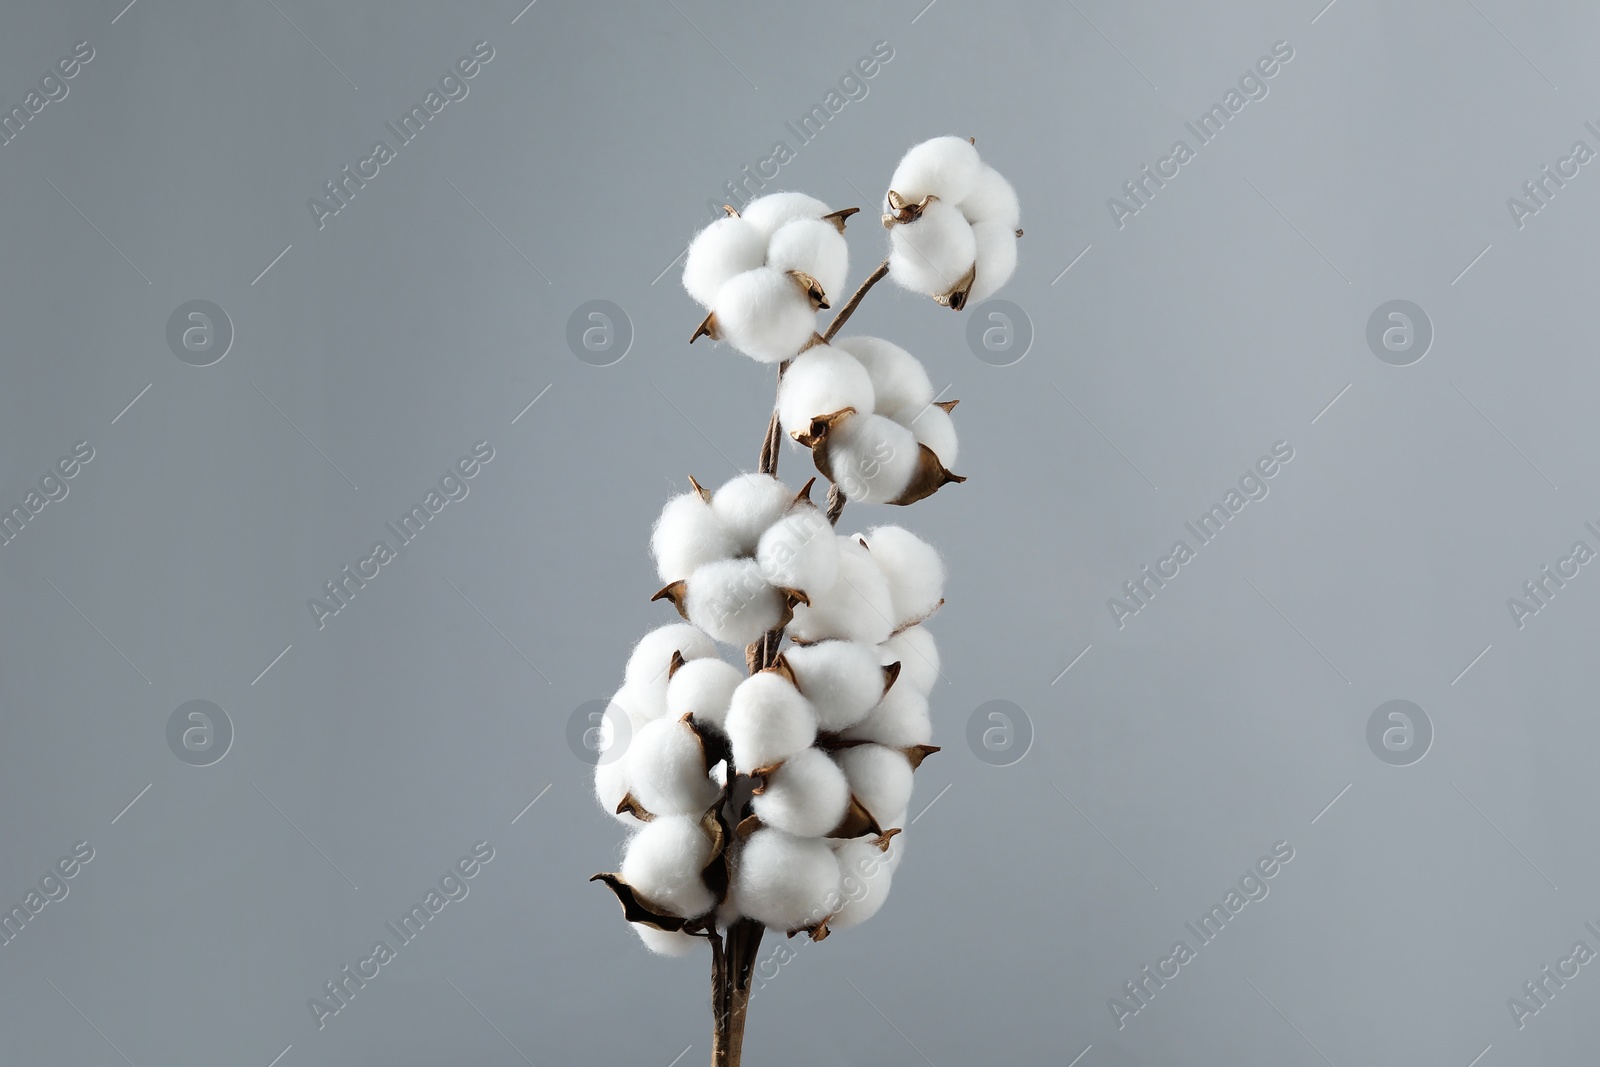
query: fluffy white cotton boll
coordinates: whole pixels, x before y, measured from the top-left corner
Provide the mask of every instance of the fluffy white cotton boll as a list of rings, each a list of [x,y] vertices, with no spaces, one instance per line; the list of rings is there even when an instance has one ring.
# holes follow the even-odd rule
[[[790,275],[771,267],[762,267],[735,276],[722,286],[713,305],[720,337],[741,352],[760,362],[776,363],[794,356],[815,331],[815,310],[808,295]]]
[[[681,957],[690,954],[696,947],[708,944],[705,939],[679,931],[665,931],[640,923],[631,923],[632,928],[649,950],[655,954],[671,957]]]
[[[916,202],[930,194],[952,203],[958,202],[969,196],[979,181],[982,164],[976,148],[967,139],[954,136],[942,136],[914,145],[895,168],[889,187],[907,201]]]
[[[769,526],[758,542],[756,559],[763,575],[773,586],[806,592],[827,590],[837,578],[839,549],[834,531],[821,509],[802,504]]]
[[[878,646],[879,660],[884,665],[896,662],[901,663],[901,671],[894,684],[895,688],[906,686],[928,696],[939,678],[940,658],[934,638],[925,625],[916,625],[907,628]]]
[[[860,721],[882,698],[886,679],[877,647],[852,641],[829,640],[806,646],[795,646],[784,651],[783,656],[795,676],[798,687],[815,708],[820,729],[835,732],[846,729]]]
[[[600,742],[603,752],[609,752],[612,746],[621,746],[618,751],[623,751],[641,727],[665,715],[665,687],[626,682],[611,697],[602,717]]]
[[[723,284],[737,275],[763,266],[766,260],[767,239],[764,233],[741,218],[727,217],[715,221],[697,234],[688,248],[683,277],[684,287],[696,302],[710,310]]]
[[[897,422],[910,428],[918,444],[927,445],[948,471],[956,462],[959,450],[958,436],[950,413],[932,403],[904,408],[893,413],[892,418]]]
[[[780,932],[809,926],[824,920],[839,904],[840,871],[832,850],[821,839],[796,837],[775,829],[761,829],[752,834],[743,846],[730,888],[742,913]]]
[[[789,509],[796,494],[772,475],[755,473],[740,473],[715,491],[710,506],[712,511],[741,553],[748,554],[755,552],[764,531]]]
[[[697,724],[709,724],[720,728],[725,721],[733,692],[746,676],[741,671],[721,659],[705,658],[686,663],[671,676],[666,691],[666,717],[679,720],[684,714],[693,714]]]
[[[994,223],[1013,233],[1020,223],[1020,206],[1017,194],[1009,182],[988,164],[980,164],[980,170],[972,189],[957,205],[971,224]]]
[[[831,639],[877,644],[887,639],[894,626],[892,605],[886,580],[872,559],[849,539],[842,538],[838,579],[823,593],[811,595],[811,605],[797,604],[789,628],[790,635],[801,642],[815,642]]]
[[[751,811],[766,825],[800,837],[821,837],[836,827],[844,817],[849,801],[849,786],[842,771],[827,754],[817,748],[808,748],[792,756],[766,778],[762,792],[751,797]]]
[[[851,408],[862,414],[873,412],[877,402],[871,377],[867,368],[851,354],[829,345],[818,345],[795,357],[779,383],[777,405],[780,422],[786,432],[791,434],[807,429],[813,418]]]
[[[738,555],[739,547],[698,492],[692,491],[672,498],[664,507],[652,531],[650,547],[661,581],[668,583],[687,578],[696,568],[705,563]]]
[[[691,622],[713,638],[731,644],[746,645],[777,626],[783,618],[784,596],[767,582],[757,561],[751,557],[710,562],[697,569],[688,580],[683,608]]]
[[[661,718],[647,724],[635,734],[625,756],[628,764],[627,776],[634,797],[646,811],[656,815],[701,815],[715,801],[718,791],[708,776],[703,746],[697,734],[687,723],[671,718]]]
[[[887,581],[896,627],[926,617],[938,607],[943,596],[946,574],[944,562],[933,546],[902,527],[894,524],[871,528],[865,538],[874,560]]]
[[[805,194],[796,192],[779,192],[760,197],[746,205],[741,212],[741,218],[763,235],[763,240],[770,240],[780,227],[791,221],[808,218],[817,219],[830,212],[830,208],[823,202]]]
[[[625,685],[643,687],[664,696],[673,652],[678,652],[687,660],[718,656],[715,642],[703,632],[688,623],[673,623],[658,628],[645,635],[634,648],[626,665],[624,677]]]
[[[903,287],[922,294],[937,296],[954,289],[975,261],[976,245],[972,229],[958,208],[941,200],[930,204],[914,222],[891,226],[890,277]]]
[[[623,756],[607,762],[598,763],[595,768],[594,785],[596,798],[602,810],[625,824],[640,825],[639,820],[629,813],[617,810],[626,794],[631,790],[627,774],[627,761]]]
[[[865,368],[874,394],[874,407],[856,409],[861,412],[874,411],[885,414],[915,405],[919,408],[932,402],[935,396],[933,385],[920,361],[898,345],[877,337],[859,336],[835,339],[831,347],[845,351]]]
[[[660,816],[644,825],[628,842],[620,871],[621,877],[647,902],[660,909],[685,918],[701,916],[715,905],[716,900],[700,875],[712,858],[712,841],[700,825],[698,817],[687,815]]]
[[[816,738],[817,720],[813,707],[786,678],[776,672],[764,671],[746,678],[734,692],[725,725],[735,767],[746,772],[784,760],[810,747]]]
[[[913,789],[913,769],[903,753],[875,744],[866,744],[840,750],[835,757],[845,774],[852,793],[882,827],[891,826],[885,820],[905,811]]]
[[[881,702],[876,706],[858,723],[844,732],[845,739],[870,741],[893,748],[902,748],[929,743],[933,737],[927,697],[912,688],[895,684],[884,696]]]
[[[829,922],[830,930],[845,929],[865,921],[877,913],[886,900],[891,887],[892,871],[890,857],[871,841],[849,840],[836,845],[834,851],[841,875],[840,889],[843,903]],[[891,840],[891,852],[898,842]]]
[[[825,443],[825,460],[830,480],[838,484],[849,500],[860,503],[882,503],[894,500],[904,493],[919,468],[920,458],[919,445],[912,430],[885,416],[874,414],[858,414],[844,418],[832,428]]]
[[[1014,229],[998,222],[976,223],[972,228],[975,241],[975,271],[973,283],[967,298],[968,305],[973,306],[993,295],[1008,281],[1014,272],[1018,261],[1018,241]]]
[[[832,223],[819,219],[805,218],[786,223],[773,234],[767,250],[767,265],[782,271],[799,270],[817,279],[830,303],[841,299],[848,276],[848,245],[844,236]]]

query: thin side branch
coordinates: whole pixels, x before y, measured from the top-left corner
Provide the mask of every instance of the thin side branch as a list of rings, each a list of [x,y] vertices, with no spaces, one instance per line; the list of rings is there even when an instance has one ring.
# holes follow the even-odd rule
[[[825,343],[833,338],[855,311],[868,291],[888,274],[890,264],[886,258],[865,280],[844,306],[837,312],[822,336]]]

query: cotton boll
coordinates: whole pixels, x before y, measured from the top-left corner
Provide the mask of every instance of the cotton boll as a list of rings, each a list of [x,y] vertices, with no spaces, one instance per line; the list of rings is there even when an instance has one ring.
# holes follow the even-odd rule
[[[915,405],[919,408],[933,402],[935,390],[922,364],[906,350],[886,340],[874,337],[859,336],[835,339],[830,347],[843,350],[856,359],[866,370],[874,393],[875,403],[871,408],[857,407],[860,412],[874,411],[885,414]]]
[[[794,356],[815,331],[815,310],[809,296],[790,275],[771,267],[764,267],[737,275],[724,284],[718,293],[713,306],[720,337],[741,352],[760,362],[775,363]]]
[[[929,743],[932,738],[932,729],[927,698],[912,687],[901,688],[898,684],[889,689],[881,701],[858,723],[843,733],[845,739],[870,741],[893,748],[902,748]]]
[[[638,731],[627,750],[628,778],[634,797],[645,810],[656,815],[701,815],[715,800],[719,792],[708,777],[703,745],[695,731],[686,723],[678,719],[661,718],[647,724]]]
[[[982,164],[975,146],[966,139],[953,136],[942,136],[914,145],[895,168],[889,187],[907,201],[916,202],[929,194],[954,203],[967,198],[978,184]]]
[[[802,193],[794,192],[780,192],[766,195],[750,202],[741,212],[741,219],[761,233],[763,240],[770,240],[779,228],[791,221],[808,218],[817,219],[831,210],[821,201]]]
[[[842,538],[838,579],[825,593],[812,595],[810,605],[796,605],[789,629],[790,635],[801,642],[815,642],[834,638],[874,645],[886,640],[893,627],[893,609],[886,580],[872,559],[859,551],[859,545],[852,551]]]
[[[889,826],[884,820],[904,811],[909,801],[913,786],[913,769],[905,756],[894,750],[874,743],[839,750],[835,757],[846,777],[853,795],[882,826]]]
[[[776,930],[800,929],[820,922],[839,906],[840,871],[832,850],[821,839],[796,837],[775,829],[761,829],[752,834],[743,846],[730,888],[742,913]]]
[[[793,360],[779,383],[777,405],[780,422],[790,435],[806,430],[814,418],[850,408],[862,414],[873,412],[877,402],[869,369],[849,353],[828,345],[818,345],[801,354]]]
[[[627,762],[625,758],[618,758],[612,761],[598,763],[595,768],[594,785],[596,798],[602,810],[624,824],[641,825],[636,817],[625,811],[619,813],[618,809],[631,787],[627,774]]]
[[[1013,233],[1020,223],[1020,205],[1016,192],[1009,182],[988,164],[980,164],[978,176],[971,190],[957,205],[971,224],[994,223]]]
[[[767,248],[766,261],[769,266],[782,271],[798,270],[812,276],[817,280],[830,302],[840,298],[848,276],[848,245],[843,235],[832,223],[814,218],[803,218],[786,223],[774,233]]]
[[[888,585],[896,627],[925,617],[933,612],[941,603],[947,571],[942,559],[934,547],[902,527],[894,525],[874,527],[866,536],[867,544]]]
[[[661,910],[686,918],[702,915],[715,905],[716,899],[704,882],[701,873],[712,858],[713,842],[699,823],[699,817],[688,815],[666,815],[648,822],[629,840],[620,871],[621,877],[648,903]]]
[[[717,656],[717,648],[713,640],[697,628],[687,623],[675,623],[662,626],[645,635],[634,648],[627,663],[624,676],[625,686],[640,687],[664,696],[673,652],[678,652],[687,660]]]
[[[845,418],[834,426],[816,456],[820,458],[819,469],[841,488],[848,499],[860,503],[882,503],[894,500],[906,491],[919,467],[920,450],[913,431],[889,418],[875,414],[857,414]]]
[[[951,414],[937,405],[927,404],[902,409],[893,413],[892,418],[897,422],[911,429],[917,443],[927,445],[947,470],[956,462],[959,450],[957,433]]]
[[[852,641],[829,640],[806,646],[796,646],[784,651],[783,658],[793,672],[798,688],[815,707],[820,729],[833,732],[844,730],[860,721],[883,697],[886,678],[876,647]]]
[[[940,296],[954,289],[975,261],[976,245],[972,228],[958,209],[949,203],[937,201],[928,205],[915,221],[891,226],[890,277],[903,287],[922,294]]]
[[[816,714],[811,705],[788,680],[777,672],[763,671],[746,678],[734,691],[725,725],[735,767],[744,773],[784,760],[810,747],[815,739],[817,727]]]
[[[1009,280],[1016,268],[1018,257],[1018,241],[1014,228],[995,222],[975,223],[972,228],[975,241],[975,275],[967,300],[968,305],[974,305],[989,298]]]
[[[843,773],[827,754],[816,748],[809,748],[792,755],[767,777],[761,792],[751,797],[751,810],[763,824],[800,837],[821,837],[840,824],[849,804],[849,787]]]
[[[741,473],[713,492],[710,508],[742,554],[754,553],[765,530],[789,509],[796,494],[771,474]]]
[[[838,545],[833,529],[820,509],[802,504],[768,527],[761,537],[756,552],[756,559],[763,575],[773,586],[806,592],[826,590],[835,582],[838,571]]]
[[[706,939],[679,931],[665,931],[639,922],[629,924],[648,949],[655,954],[671,957],[681,957],[690,954],[696,947],[707,944]]]
[[[893,688],[906,686],[928,696],[939,677],[940,657],[933,637],[925,625],[916,625],[907,628],[878,646],[879,661],[885,665],[897,662],[902,666]]]
[[[713,638],[731,644],[746,645],[782,623],[785,607],[783,595],[765,580],[759,564],[752,557],[707,562],[688,578],[683,610],[691,622]]]
[[[892,869],[890,857],[870,841],[852,840],[840,843],[834,850],[841,877],[840,889],[843,903],[829,922],[830,930],[846,929],[869,919],[883,906],[891,887]],[[891,851],[896,842],[891,840]]]
[[[719,521],[710,506],[697,491],[692,491],[673,498],[665,505],[652,531],[650,546],[661,581],[668,583],[687,578],[696,568],[705,563],[738,555],[740,548]]]
[[[679,720],[684,714],[693,714],[697,724],[708,724],[720,728],[725,721],[733,692],[746,675],[722,659],[704,658],[686,663],[673,674],[666,688],[666,717]]]
[[[710,310],[722,285],[738,274],[761,267],[766,261],[767,235],[741,218],[727,217],[715,221],[698,233],[689,246],[684,268],[683,283],[690,296],[698,303]]]

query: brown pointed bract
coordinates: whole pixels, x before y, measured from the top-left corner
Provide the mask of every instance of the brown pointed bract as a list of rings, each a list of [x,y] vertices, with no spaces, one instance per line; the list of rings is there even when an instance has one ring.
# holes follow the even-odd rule
[[[834,916],[829,915],[817,923],[807,926],[800,927],[787,931],[786,937],[791,939],[799,933],[806,933],[812,941],[819,942],[825,939],[829,933],[828,924]]]
[[[885,680],[883,689],[885,693],[893,686],[901,673],[902,665],[900,661],[896,661],[883,667],[884,678]]]
[[[821,220],[831,223],[842,234],[844,233],[846,220],[861,210],[857,207],[852,207],[839,210],[820,216]]]
[[[950,290],[935,297],[936,302],[953,310],[960,311],[965,307],[966,301],[975,279],[976,264],[974,262]]]
[[[781,675],[792,685],[798,689],[797,678],[789,661],[785,655],[780,654],[772,664],[763,670]]]
[[[939,407],[947,413],[949,413],[961,402],[957,399],[945,401],[935,401],[933,405]]]
[[[600,873],[591,877],[590,881],[601,881],[611,889],[621,903],[626,921],[639,923],[669,932],[682,931],[686,920],[658,908],[644,900],[620,875],[613,873]]]
[[[710,504],[712,497],[712,493],[698,483],[696,479],[690,474],[688,478],[694,491],[699,495],[704,502]]]
[[[907,505],[930,496],[945,484],[965,482],[965,477],[956,475],[946,469],[932,449],[922,443],[919,447],[918,467],[906,489],[895,499],[888,502],[895,505]]]
[[[850,803],[844,816],[836,827],[825,836],[832,838],[853,838],[869,835],[877,836],[882,833],[882,829],[871,814],[852,793]]]
[[[687,588],[686,582],[680,579],[665,586],[650,597],[652,602],[663,599],[669,599],[684,619],[688,619],[685,607],[685,600]]]
[[[899,750],[904,754],[914,770],[918,769],[926,757],[941,750],[940,746],[924,745],[908,746]]]
[[[808,273],[797,270],[791,270],[786,272],[808,297],[815,309],[826,309],[830,307],[827,296],[816,278]]]
[[[738,218],[740,215],[738,211],[730,205],[724,204],[722,208],[728,217]]]
[[[742,819],[735,829],[735,837],[741,842],[746,841],[754,832],[762,827],[762,823],[758,816],[752,814]]]
[[[885,228],[890,228],[895,225],[909,223],[919,218],[927,206],[938,199],[937,195],[929,194],[916,203],[908,202],[898,193],[891,189],[885,195],[891,211],[882,215],[882,221]]]
[[[816,476],[812,476],[795,496],[791,504],[791,508],[803,502],[815,506],[813,501],[810,498],[810,494],[816,480]]]
[[[691,336],[689,343],[693,344],[700,336],[706,336],[714,340],[720,340],[720,333],[714,311],[703,319]]]
[[[682,655],[681,650],[675,649],[669,662],[668,671],[668,675],[669,681],[678,670],[684,666],[687,662]]]
[[[642,822],[654,821],[655,815],[644,808],[630,792],[626,792],[615,810],[615,814],[622,814],[627,813]]]
[[[844,419],[857,413],[853,406],[843,408],[833,412],[813,417],[810,423],[805,427],[791,431],[791,436],[804,447],[811,448],[815,454],[819,444],[825,441],[831,431]],[[829,475],[819,462],[818,467],[824,475]]]
[[[893,837],[903,832],[901,828],[896,827],[885,830],[881,835],[872,842],[881,852],[887,852]]]

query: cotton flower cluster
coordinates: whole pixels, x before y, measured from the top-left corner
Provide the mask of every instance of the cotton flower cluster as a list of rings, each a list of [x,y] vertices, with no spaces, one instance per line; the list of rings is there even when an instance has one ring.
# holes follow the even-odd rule
[[[896,167],[886,197],[883,223],[891,232],[890,277],[906,289],[930,296],[956,310],[988,298],[1009,280],[1016,267],[1021,205],[1013,188],[994,168],[982,161],[972,141],[947,135],[926,141],[911,148]]]
[[[854,501],[908,504],[926,497],[946,483],[965,480],[948,470],[956,461],[959,441],[950,412],[957,401],[938,402],[928,373],[914,356],[889,341],[873,337],[844,337],[810,348],[793,359],[780,381],[777,405],[780,421],[794,439],[811,448],[817,468]]]
[[[683,283],[690,296],[710,312],[691,341],[703,334],[725,342],[759,362],[774,363],[794,356],[814,333],[816,309],[829,307],[847,282],[848,247],[843,235],[845,221],[856,209],[833,212],[822,202],[799,192],[779,192],[753,200],[741,214],[728,207],[728,216],[713,222],[692,239],[685,262]]]

